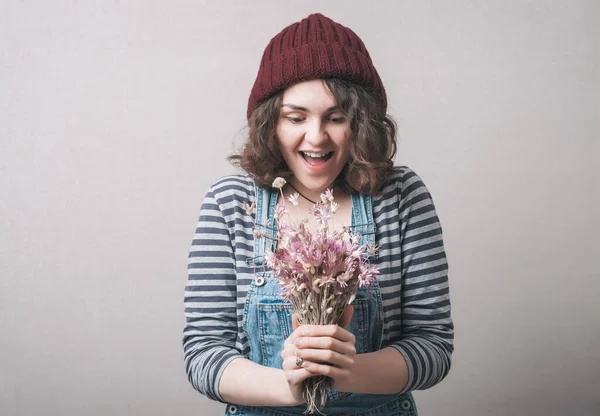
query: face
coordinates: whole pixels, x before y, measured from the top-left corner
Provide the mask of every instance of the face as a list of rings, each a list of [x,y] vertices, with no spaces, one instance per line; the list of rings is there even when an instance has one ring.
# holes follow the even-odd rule
[[[287,164],[295,177],[291,180],[294,186],[313,195],[319,194],[332,185],[349,158],[350,140],[350,123],[337,106],[334,98],[322,80],[312,80],[293,85],[284,91],[276,131],[282,154]]]

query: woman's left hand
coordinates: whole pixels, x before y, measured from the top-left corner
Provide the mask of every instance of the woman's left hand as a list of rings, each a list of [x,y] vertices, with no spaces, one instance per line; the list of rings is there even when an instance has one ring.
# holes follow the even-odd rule
[[[331,377],[334,381],[334,388],[337,389],[347,381],[352,373],[356,354],[355,343],[355,336],[344,328],[350,323],[353,312],[353,308],[350,304],[346,309],[338,325],[304,325],[299,337],[293,341],[296,348],[296,356],[303,360],[303,367],[315,375],[323,375]],[[292,324],[295,330],[299,325],[294,315]]]

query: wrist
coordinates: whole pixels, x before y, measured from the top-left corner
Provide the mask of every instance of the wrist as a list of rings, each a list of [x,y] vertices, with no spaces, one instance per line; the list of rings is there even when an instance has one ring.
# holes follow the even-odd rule
[[[348,376],[344,379],[334,380],[333,385],[333,389],[340,392],[350,393],[354,393],[358,391],[356,382],[357,383],[360,379],[359,373],[362,360],[362,354],[356,354],[354,357],[354,364],[351,369]]]
[[[280,406],[295,406],[300,405],[305,403],[300,390],[299,395],[293,394],[295,393],[292,386],[289,383],[285,375],[285,370],[279,370],[280,382],[276,384],[282,388],[272,389],[275,396],[275,400],[279,403]]]
[[[408,373],[406,361],[400,353],[394,348],[387,347],[375,352],[361,354],[357,354],[354,359],[354,364],[348,377],[334,384],[335,388],[340,391],[344,392],[368,394],[396,394],[403,390],[406,385],[408,378]]]

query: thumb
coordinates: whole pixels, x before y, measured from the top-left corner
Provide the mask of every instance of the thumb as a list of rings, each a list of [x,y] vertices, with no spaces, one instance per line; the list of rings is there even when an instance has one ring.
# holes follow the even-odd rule
[[[292,317],[292,330],[296,330],[297,329],[299,325],[298,320],[296,314],[293,314]]]
[[[353,315],[354,307],[351,305],[346,305],[346,307],[338,324],[339,326],[343,328],[347,328],[347,327],[351,321]]]

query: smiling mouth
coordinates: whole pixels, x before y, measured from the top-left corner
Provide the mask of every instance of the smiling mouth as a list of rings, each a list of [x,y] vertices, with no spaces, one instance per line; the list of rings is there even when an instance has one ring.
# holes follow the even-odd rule
[[[301,155],[306,161],[311,162],[325,162],[327,161],[333,156],[334,152],[323,153],[319,153],[305,152],[301,151],[300,153]]]

